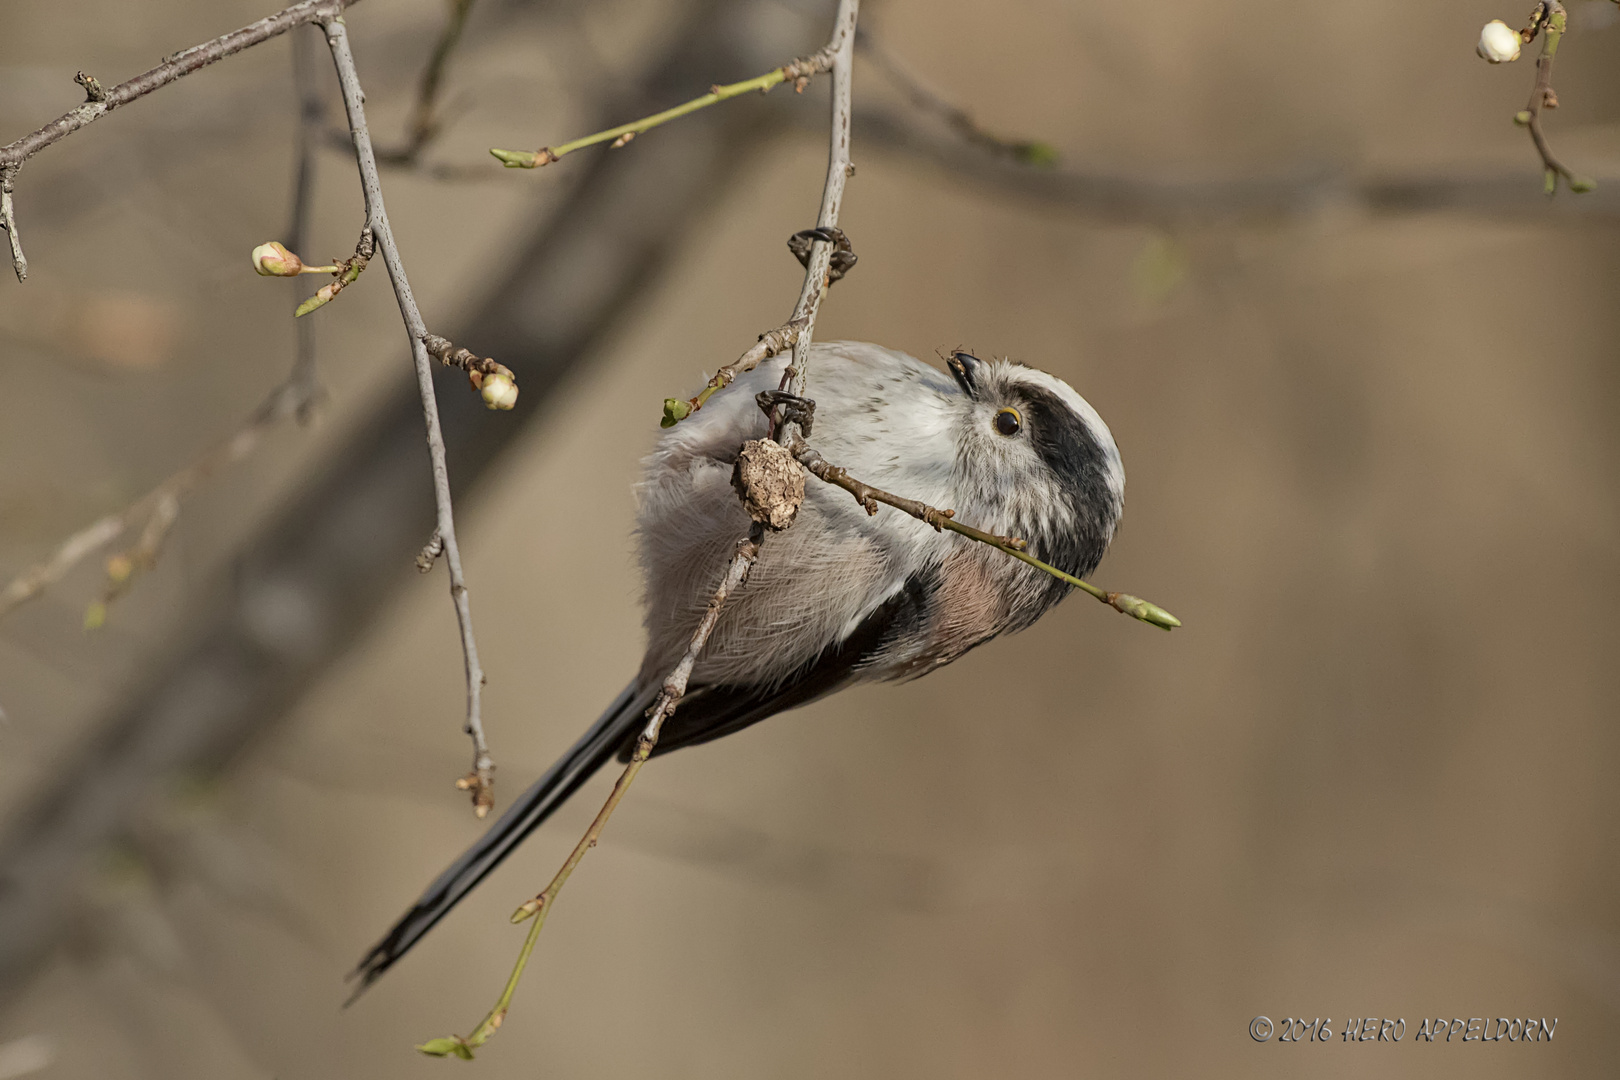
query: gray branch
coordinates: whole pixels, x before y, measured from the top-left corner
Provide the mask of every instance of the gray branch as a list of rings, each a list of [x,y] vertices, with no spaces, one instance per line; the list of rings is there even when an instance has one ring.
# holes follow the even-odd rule
[[[79,82],[86,87],[89,100],[50,123],[0,149],[0,225],[8,233],[15,273],[20,281],[27,278],[27,263],[23,254],[12,205],[13,179],[23,163],[36,153],[116,109],[219,60],[311,22],[334,18],[358,0],[307,0],[237,30],[170,56],[157,67],[105,90],[81,72]]]
[[[364,112],[364,98],[342,18],[333,16],[320,19],[337,71],[363,188],[368,227],[374,234],[387,268],[409,339],[426,428],[437,517],[435,535],[449,570],[451,593],[459,625],[467,689],[466,733],[471,737],[474,750],[472,774],[466,779],[478,817],[484,817],[493,804],[493,765],[481,721],[481,691],[484,681],[473,631],[469,598],[455,528],[445,449],[433,379],[433,367],[425,342],[428,332],[413,295],[386,212],[376,158]]]

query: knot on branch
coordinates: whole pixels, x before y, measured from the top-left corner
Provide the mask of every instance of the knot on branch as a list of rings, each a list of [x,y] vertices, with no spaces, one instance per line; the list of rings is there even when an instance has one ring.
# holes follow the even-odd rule
[[[831,48],[825,48],[811,56],[796,59],[781,68],[784,81],[792,84],[796,93],[801,93],[815,75],[831,71],[836,53]]]
[[[495,410],[510,410],[515,405],[518,395],[514,372],[491,358],[481,358],[465,348],[458,347],[445,338],[430,333],[423,335],[423,342],[429,354],[447,366],[459,368],[467,372],[470,385],[479,392],[488,407]]]
[[[436,561],[444,553],[444,543],[442,535],[436,529],[429,541],[423,547],[416,557],[415,565],[419,572],[425,574],[431,572]]]
[[[456,781],[455,785],[458,790],[469,792],[476,817],[483,820],[494,806],[493,784],[494,765],[486,757],[476,765],[474,769]]]
[[[792,523],[804,498],[805,488],[804,471],[786,448],[770,439],[747,441],[739,452],[732,479],[733,486],[738,492],[751,519],[773,530],[783,530]]]
[[[97,79],[83,71],[79,71],[73,80],[85,90],[87,103],[101,103],[108,101],[108,95]]]
[[[369,226],[361,231],[353,256],[329,267],[315,268],[290,268],[291,275],[302,272],[330,272],[334,274],[334,280],[325,285],[295,309],[294,317],[301,317],[327,304],[349,285],[354,283],[366,268],[375,252],[375,235]],[[257,268],[260,262],[259,249],[255,249],[255,263]],[[269,271],[276,276],[288,276],[280,271]],[[269,246],[282,247],[278,244]],[[260,273],[267,272],[261,268]]]

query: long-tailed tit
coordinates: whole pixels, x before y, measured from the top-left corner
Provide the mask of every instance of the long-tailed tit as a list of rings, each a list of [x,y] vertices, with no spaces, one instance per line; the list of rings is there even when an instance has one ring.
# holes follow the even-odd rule
[[[872,517],[842,489],[812,482],[793,527],[767,539],[745,585],[731,597],[692,673],[688,692],[662,729],[655,754],[706,742],[859,682],[918,678],[1000,634],[1026,628],[1066,595],[1072,587],[1003,553],[887,508]],[[942,372],[904,354],[869,344],[843,342],[814,346],[809,366],[816,405],[812,445],[865,483],[957,512],[959,519],[995,533],[1023,537],[1033,555],[1078,577],[1090,573],[1102,558],[1122,511],[1124,476],[1116,444],[1099,414],[1066,383],[1044,372],[1009,361],[986,362],[958,352]],[[386,970],[605,763],[628,756],[665,676],[680,659],[749,521],[730,482],[742,443],[769,435],[769,420],[754,403],[757,392],[778,386],[786,360],[763,362],[665,434],[645,463],[637,518],[648,646],[640,671],[597,722],[440,876],[362,961],[357,972],[367,985]]]

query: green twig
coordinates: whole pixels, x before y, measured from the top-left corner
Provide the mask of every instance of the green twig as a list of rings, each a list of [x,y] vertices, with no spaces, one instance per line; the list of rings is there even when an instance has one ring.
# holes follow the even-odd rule
[[[890,505],[940,530],[948,530],[994,547],[1069,584],[1082,590],[1119,611],[1167,631],[1182,625],[1177,618],[1155,604],[1129,594],[1107,591],[1029,555],[1026,542],[1019,538],[998,536],[955,521],[953,510],[940,510],[916,500],[882,491],[852,477],[842,468],[830,464],[814,449],[801,443],[794,448],[795,457],[806,469],[824,481],[850,492],[869,514],[876,514],[878,503]]]
[[[533,920],[510,976],[496,1004],[470,1035],[464,1037],[455,1035],[433,1039],[416,1047],[419,1052],[431,1056],[456,1056],[468,1061],[473,1059],[475,1049],[482,1046],[501,1026],[515,991],[530,959],[554,900],[588,850],[596,845],[602,829],[649,756],[656,740],[643,735],[627,767],[589,828],[544,891],[517,909],[510,918],[513,923]]]
[[[812,56],[797,60],[760,76],[732,84],[711,86],[709,93],[662,112],[553,147],[543,147],[536,151],[513,151],[494,148],[489,152],[509,168],[537,168],[556,161],[574,151],[589,146],[611,141],[614,147],[623,146],[640,133],[726,100],[756,91],[763,93],[784,82],[792,82],[800,92],[813,76],[831,69],[832,55],[824,50]]]
[[[511,974],[497,1003],[470,1035],[435,1038],[415,1047],[422,1054],[441,1057],[454,1056],[467,1060],[500,1028],[517,986],[525,970],[554,901],[586,853],[597,844],[603,828],[657,744],[662,726],[684,697],[691,672],[731,593],[743,584],[758,557],[766,530],[757,523],[737,546],[734,556],[691,638],[683,658],[665,680],[627,766],[598,814],[545,890],[513,912],[512,923],[534,919]]]
[[[335,279],[300,304],[295,310],[295,317],[301,317],[327,304],[341,291],[356,280],[365,269],[375,249],[373,231],[368,227],[362,233],[354,255],[342,263],[330,268],[335,274]]]
[[[1121,612],[1168,631],[1182,625],[1179,619],[1155,604],[1129,594],[1107,591],[1031,556],[1023,546],[1023,541],[999,537],[954,521],[945,510],[935,525],[995,547],[1016,558],[1084,591],[1095,598]]]
[[[671,427],[703,407],[714,393],[728,385],[739,375],[751,370],[764,360],[779,354],[795,344],[808,319],[801,316],[759,336],[758,342],[747,351],[734,363],[718,370],[699,394],[689,399],[665,399],[661,427]]]

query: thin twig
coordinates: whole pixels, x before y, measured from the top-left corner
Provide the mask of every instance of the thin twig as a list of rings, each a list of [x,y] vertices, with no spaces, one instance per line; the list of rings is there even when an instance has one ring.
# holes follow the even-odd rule
[[[83,623],[87,630],[96,630],[104,624],[109,606],[128,592],[137,576],[155,567],[165,542],[179,516],[180,500],[176,493],[164,492],[158,499],[137,542],[133,547],[110,558],[106,565],[107,580],[100,598],[89,605]]]
[[[15,178],[20,167],[17,163],[0,164],[0,229],[4,229],[7,234],[14,270],[19,281],[26,280],[28,266],[26,257],[23,251],[15,219],[13,196]]]
[[[437,514],[436,530],[449,572],[451,593],[459,624],[467,688],[467,714],[465,730],[473,742],[473,768],[459,785],[470,792],[476,815],[482,819],[493,805],[494,762],[489,753],[481,719],[481,692],[484,680],[473,632],[470,602],[456,536],[444,445],[433,383],[432,361],[425,344],[428,331],[415,301],[387,214],[375,155],[364,112],[364,97],[342,17],[330,16],[320,19],[336,67],[363,188],[368,228],[374,235],[390,277],[405,326],[417,376],[426,429]]]
[[[757,77],[731,84],[711,86],[708,93],[664,111],[553,147],[543,147],[535,151],[512,151],[495,148],[489,152],[509,168],[537,168],[559,160],[573,151],[604,142],[612,142],[612,148],[623,147],[643,132],[721,102],[752,92],[766,93],[777,85],[788,82],[793,84],[796,92],[801,92],[815,75],[832,70],[837,38],[812,56],[797,59]]]
[[[100,600],[92,603],[86,613],[86,626],[93,628],[104,622],[109,604],[127,592],[138,572],[150,569],[186,495],[222,468],[241,461],[255,449],[264,433],[290,415],[307,422],[318,395],[312,322],[297,322],[297,351],[289,378],[270,392],[237,431],[123,509],[103,517],[63,541],[48,558],[24,571],[0,590],[0,617],[59,581],[84,558],[121,536],[134,522],[147,518],[147,526],[136,546],[109,559],[107,585]],[[323,120],[323,107],[308,72],[309,50],[304,37],[294,40],[294,82],[299,95],[299,120],[296,137],[296,163],[287,235],[295,248],[301,248],[306,240],[313,192],[316,142]],[[90,76],[79,80],[93,100],[108,95]]]
[[[796,459],[810,472],[825,482],[849,492],[869,515],[876,515],[879,502],[894,507],[938,530],[948,530],[993,547],[1083,591],[1121,612],[1168,631],[1182,624],[1177,618],[1156,605],[1129,594],[1107,591],[1029,555],[1027,541],[983,531],[956,521],[954,511],[937,509],[920,501],[896,495],[871,486],[849,475],[847,471],[826,461],[816,450],[799,440],[792,447]]]
[[[754,369],[761,362],[789,348],[795,343],[807,320],[801,317],[760,335],[758,341],[734,363],[720,368],[697,395],[684,401],[677,399],[665,399],[665,416],[661,423],[661,427],[669,427],[700,409],[714,393],[728,385],[738,376]]]
[[[293,37],[292,45],[295,92],[298,96],[297,159],[294,176],[293,195],[287,231],[288,243],[294,251],[306,251],[310,237],[310,220],[320,137],[325,125],[325,103],[313,76],[316,42],[310,33]],[[296,324],[297,352],[289,382],[298,388],[302,396],[298,418],[301,423],[309,423],[319,396],[316,368],[315,320],[298,320]],[[302,286],[295,281],[290,288],[301,291]]]
[[[1051,168],[1059,163],[1060,157],[1054,146],[1037,140],[1012,139],[997,135],[978,124],[969,112],[940,95],[913,73],[878,40],[869,29],[862,27],[857,32],[856,45],[906,97],[915,109],[940,117],[949,129],[965,142],[996,155],[1041,168]]]
[[[740,543],[682,658],[664,682],[629,761],[601,809],[546,888],[518,908],[511,917],[513,924],[533,919],[512,972],[495,1006],[467,1037],[453,1036],[434,1039],[417,1047],[420,1052],[434,1056],[457,1056],[471,1061],[475,1051],[499,1029],[556,898],[587,852],[597,845],[602,830],[655,748],[662,726],[684,696],[691,672],[731,593],[745,583],[763,540],[765,527],[756,525]]]
[[[457,368],[466,372],[472,388],[480,393],[489,409],[508,410],[514,407],[518,394],[514,372],[492,358],[482,358],[438,335],[425,334],[423,342],[429,354],[446,366]]]
[[[1541,126],[1542,109],[1558,108],[1558,99],[1552,85],[1552,70],[1558,47],[1567,26],[1567,13],[1560,0],[1541,0],[1533,10],[1528,27],[1519,34],[1525,42],[1532,41],[1538,32],[1543,34],[1543,46],[1536,65],[1537,76],[1527,107],[1514,118],[1527,128],[1544,167],[1544,188],[1547,195],[1555,194],[1558,180],[1561,176],[1575,194],[1593,191],[1596,185],[1591,179],[1575,174],[1554,156]]]
[[[763,545],[767,528],[756,521],[739,545],[680,661],[664,683],[630,761],[598,815],[547,888],[513,914],[514,922],[537,915],[499,1000],[470,1036],[439,1037],[416,1047],[426,1055],[470,1058],[499,1028],[535,946],[545,918],[564,884],[590,848],[595,846],[603,828],[656,745],[662,725],[684,696],[690,674],[730,594],[744,583]],[[816,56],[828,55],[834,81],[831,143],[828,174],[817,225],[836,228],[844,184],[850,171],[848,149],[852,101],[850,73],[859,0],[840,0],[830,44]],[[825,288],[832,245],[818,240],[807,266],[805,284],[789,325],[802,323],[798,340],[803,340],[814,323]]]
[[[240,29],[167,57],[162,64],[129,80],[102,91],[99,99],[89,100],[50,123],[0,149],[0,209],[0,219],[10,237],[14,269],[20,281],[26,278],[27,264],[23,254],[11,204],[11,184],[19,167],[32,155],[112,111],[219,60],[305,24],[335,17],[359,0],[306,0]]]
[[[407,141],[402,147],[378,150],[379,163],[387,165],[414,165],[423,150],[441,132],[442,122],[437,113],[439,91],[448,60],[460,40],[469,14],[475,0],[449,0],[449,11],[446,23],[422,72],[407,132]]]
[[[362,230],[353,255],[336,265],[318,268],[304,267],[305,272],[325,271],[334,274],[334,280],[321,287],[317,292],[300,303],[294,310],[294,318],[301,318],[329,303],[343,290],[356,281],[366,268],[375,251],[375,239],[373,231],[369,225]]]
[[[19,574],[0,591],[0,618],[57,582],[87,556],[119,537],[135,522],[156,517],[168,503],[177,506],[194,489],[222,468],[240,461],[255,449],[264,433],[284,419],[298,413],[306,398],[302,382],[291,378],[271,392],[237,431],[120,511],[105,516],[66,539],[48,558]],[[155,558],[157,545],[152,545],[151,555]],[[124,553],[133,560],[133,553]]]
[[[840,0],[833,33],[822,53],[837,55],[833,65],[828,167],[815,228],[831,233],[837,229],[845,183],[855,170],[850,157],[852,114],[852,63],[858,16],[858,0]],[[808,372],[808,359],[820,302],[828,286],[831,261],[836,245],[833,241],[819,238],[812,240],[805,278],[791,321],[804,321],[795,341],[792,361],[784,370],[780,389],[802,398]],[[779,416],[773,427],[773,440],[786,446],[798,431],[798,424]]]

